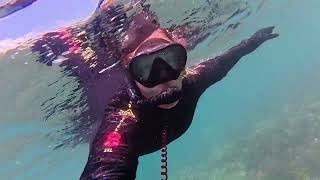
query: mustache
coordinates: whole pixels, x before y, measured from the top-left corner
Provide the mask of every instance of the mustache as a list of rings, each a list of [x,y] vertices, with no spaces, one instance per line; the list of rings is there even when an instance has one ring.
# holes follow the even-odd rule
[[[144,106],[155,106],[163,104],[169,104],[174,102],[180,99],[182,95],[182,90],[176,87],[172,87],[174,88],[169,88],[165,91],[164,91],[159,94],[148,99],[142,100],[139,101],[138,104]]]

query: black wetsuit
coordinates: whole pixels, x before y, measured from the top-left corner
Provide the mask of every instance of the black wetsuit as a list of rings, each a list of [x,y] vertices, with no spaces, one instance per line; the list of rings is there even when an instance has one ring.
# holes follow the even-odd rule
[[[119,131],[122,137],[121,144],[111,152],[106,152],[106,147],[102,144],[106,141],[106,136],[113,131],[118,125],[121,118],[115,118],[113,115],[119,112],[119,110],[127,110],[130,97],[126,90],[124,90],[118,94],[113,102],[109,104],[105,113],[105,117],[91,146],[88,162],[80,179],[91,179],[124,180],[135,179],[138,162],[138,157],[161,149],[162,145],[161,133],[164,127],[167,126],[167,142],[170,143],[182,135],[188,128],[191,124],[198,100],[202,93],[210,86],[225,77],[229,70],[237,63],[240,58],[254,50],[259,45],[252,40],[247,40],[231,49],[226,53],[213,59],[201,63],[191,68],[189,74],[184,77],[183,82],[182,95],[178,104],[173,108],[168,110],[159,108],[155,106],[149,106],[141,108],[133,108],[133,112],[136,117],[137,122],[130,120],[125,120]]]
[[[208,60],[188,69],[187,74],[183,79],[183,83],[182,94],[179,102],[174,108],[166,110],[158,108],[157,106],[135,106],[134,101],[131,109],[135,118],[120,118],[119,112],[128,110],[128,105],[132,99],[128,87],[124,84],[127,75],[125,68],[121,67],[116,71],[112,70],[108,70],[108,76],[104,73],[99,73],[104,66],[93,69],[88,67],[91,63],[84,63],[79,55],[70,55],[69,60],[62,63],[62,66],[69,67],[78,67],[76,68],[69,68],[87,85],[83,85],[88,93],[89,98],[95,99],[89,103],[95,113],[92,118],[102,118],[101,123],[93,140],[90,146],[90,151],[87,164],[80,178],[82,180],[98,179],[115,180],[128,180],[135,179],[139,156],[154,152],[162,148],[162,142],[161,133],[165,126],[167,129],[167,142],[170,143],[182,135],[189,127],[192,121],[196,106],[199,98],[207,88],[222,79],[242,57],[250,53],[263,43],[266,39],[258,36],[254,36],[249,39],[232,48],[225,53],[213,59]],[[33,51],[38,51],[43,57],[42,59],[47,59],[46,49],[44,45],[49,45],[55,54],[60,54],[69,49],[72,44],[63,42],[64,40],[55,33],[48,35],[49,39],[36,42],[33,46]],[[121,139],[120,144],[116,147],[109,149],[105,146],[106,138],[109,134],[116,130],[120,133]],[[51,66],[51,60],[41,61]],[[109,76],[114,77],[112,80],[108,79]],[[119,84],[124,85],[121,89]],[[117,71],[118,75],[114,75]]]

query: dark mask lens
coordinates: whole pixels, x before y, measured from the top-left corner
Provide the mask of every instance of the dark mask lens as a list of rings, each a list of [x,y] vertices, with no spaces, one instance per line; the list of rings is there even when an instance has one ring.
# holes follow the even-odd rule
[[[131,64],[129,65],[131,74],[133,75],[136,80],[143,82],[143,81],[147,81],[150,74],[153,62],[153,56],[151,55],[142,55],[133,59]]]
[[[174,44],[156,52],[146,55],[141,55],[134,58],[131,62],[129,66],[130,71],[133,77],[139,82],[143,85],[147,87],[153,87],[159,84],[172,80],[177,79],[182,71],[186,64],[187,57],[187,53],[184,47],[180,45]]]
[[[185,67],[187,58],[187,53],[185,49],[185,48],[180,45],[175,45],[177,44],[173,45],[172,45],[164,49],[165,50],[161,52],[161,56],[171,67],[177,71],[180,71]]]
[[[180,71],[177,71],[170,66],[165,60],[159,57],[156,57],[152,65],[152,68],[150,74],[148,78],[148,86],[154,86],[168,81],[176,79],[179,77]]]

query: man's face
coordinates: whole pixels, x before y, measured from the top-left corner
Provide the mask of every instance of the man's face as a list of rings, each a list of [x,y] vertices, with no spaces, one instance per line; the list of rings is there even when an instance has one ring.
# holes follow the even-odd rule
[[[157,95],[167,90],[169,89],[167,88],[176,88],[180,90],[182,89],[182,80],[185,73],[185,70],[183,70],[180,74],[180,75],[176,80],[172,80],[155,86],[151,88],[146,87],[141,84],[137,81],[135,81],[136,84],[144,98],[148,99]],[[159,29],[155,31],[148,37],[142,42],[144,42],[149,39],[154,38],[160,38],[164,39],[168,41],[171,41],[163,31],[159,27]],[[178,104],[179,100],[169,104],[164,104],[157,106],[164,109],[170,109],[174,107]],[[131,59],[135,53],[136,50],[126,56],[125,59]]]
[[[157,95],[158,95],[163,92],[168,90],[170,88],[176,88],[180,90],[182,89],[182,80],[185,73],[185,71],[182,71],[180,75],[176,80],[172,80],[155,86],[150,88],[144,86],[137,81],[135,81],[136,84],[144,98],[148,99]],[[157,106],[164,109],[170,109],[174,107],[178,104],[179,100],[169,104],[164,104]]]

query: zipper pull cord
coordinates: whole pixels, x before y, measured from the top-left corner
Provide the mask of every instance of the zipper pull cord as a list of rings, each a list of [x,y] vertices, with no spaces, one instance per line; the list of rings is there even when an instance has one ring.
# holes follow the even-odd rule
[[[161,163],[162,163],[161,167],[162,171],[161,172],[161,176],[163,176],[165,177],[160,180],[168,180],[167,167],[167,132],[166,128],[164,128],[162,134],[162,142],[161,159]]]

